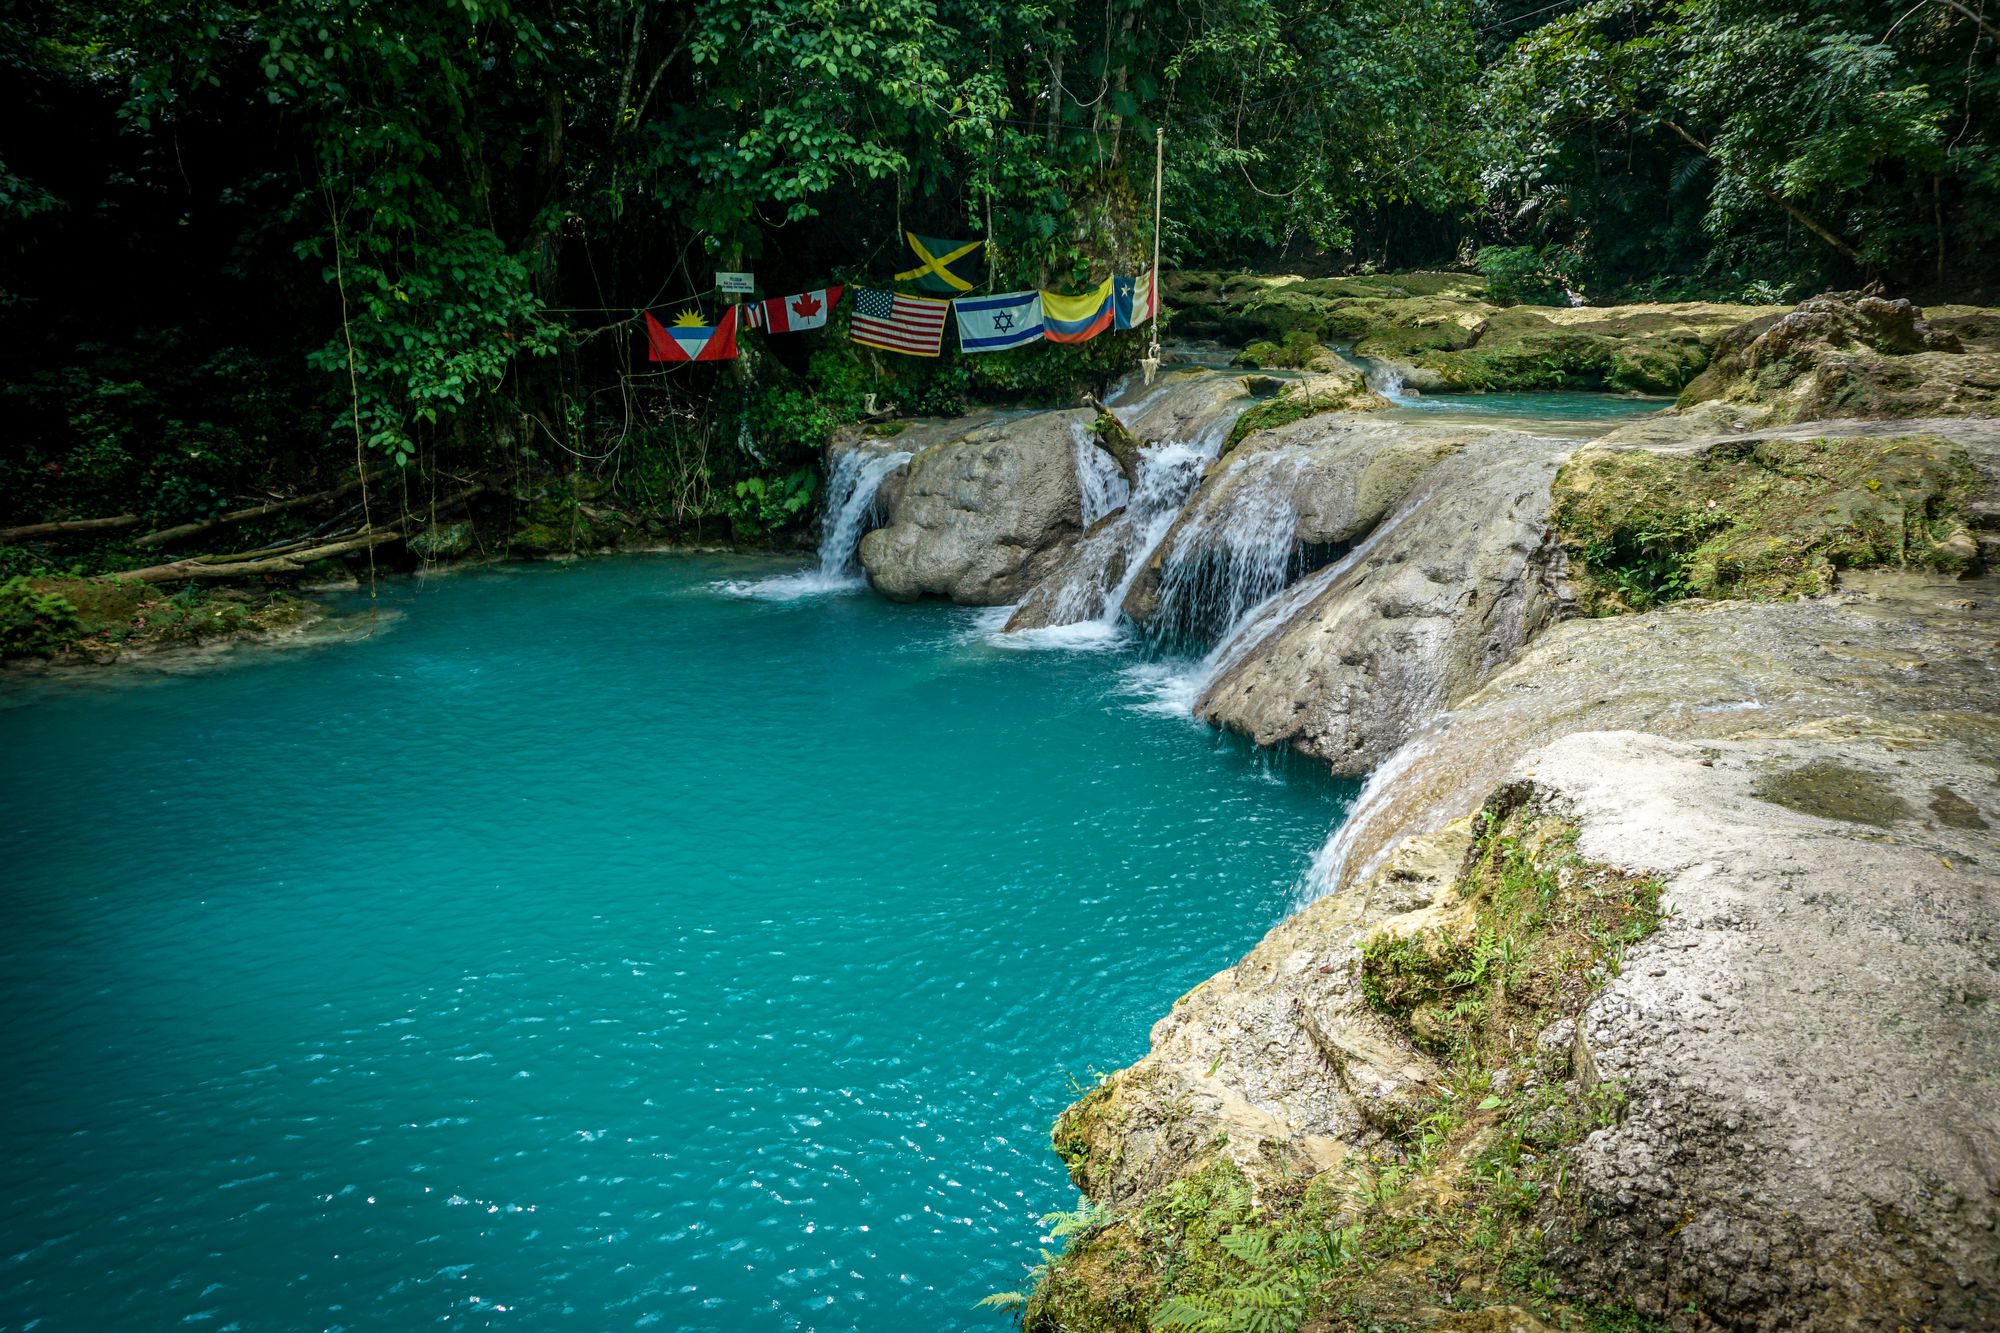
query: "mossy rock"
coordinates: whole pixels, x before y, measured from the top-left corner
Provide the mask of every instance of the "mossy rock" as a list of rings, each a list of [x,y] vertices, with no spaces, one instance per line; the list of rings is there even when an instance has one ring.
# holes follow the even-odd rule
[[[1345,364],[1337,353],[1323,345],[1309,332],[1295,331],[1284,335],[1280,341],[1258,340],[1252,342],[1233,360],[1232,365],[1253,369],[1294,369],[1325,373],[1338,372]]]
[[[1445,1055],[1443,1080],[1419,1084],[1386,1149],[1353,1152],[1335,1169],[1263,1173],[1254,1189],[1224,1132],[1190,1149],[1179,1172],[1115,1215],[1087,1209],[1072,1216],[1083,1228],[1045,1269],[1025,1308],[1024,1327],[1042,1333],[1170,1327],[1305,1327],[1341,1333],[1373,1329],[1514,1327],[1507,1312],[1528,1311],[1551,1326],[1653,1332],[1658,1326],[1591,1302],[1590,1293],[1569,1290],[1548,1254],[1548,1237],[1572,1234],[1579,1221],[1564,1185],[1576,1146],[1618,1117],[1623,1103],[1616,1089],[1541,1074],[1537,1054],[1554,1022],[1574,1022],[1629,948],[1661,920],[1660,882],[1586,860],[1576,851],[1577,827],[1522,786],[1496,792],[1439,912],[1409,917],[1434,923],[1423,933],[1376,932],[1363,940],[1358,978],[1369,1003],[1401,1038]],[[1091,1178],[1078,1153],[1116,1151],[1125,1131],[1110,1120],[1120,1099],[1140,1098],[1140,1123],[1151,1126],[1166,1090],[1134,1090],[1127,1073],[1087,1095],[1059,1121],[1058,1141],[1080,1182]]]
[[[474,530],[469,522],[460,521],[432,526],[410,537],[406,544],[413,553],[430,560],[446,560],[461,557],[473,549],[475,542]]]
[[[1978,489],[1978,476],[1964,449],[1929,434],[1890,437],[1775,439],[1722,443],[1694,455],[1587,447],[1572,458],[1555,480],[1551,520],[1566,550],[1582,607],[1596,615],[1638,610],[1686,597],[1767,600],[1828,593],[1841,569],[1913,568],[1960,576],[1975,568],[1979,548],[1969,529],[1968,507]]]
[[[1387,400],[1370,390],[1361,374],[1337,360],[1334,368],[1288,382],[1275,397],[1259,399],[1238,417],[1222,449],[1226,453],[1252,434],[1285,426],[1311,417],[1335,412],[1380,410],[1389,407]]]

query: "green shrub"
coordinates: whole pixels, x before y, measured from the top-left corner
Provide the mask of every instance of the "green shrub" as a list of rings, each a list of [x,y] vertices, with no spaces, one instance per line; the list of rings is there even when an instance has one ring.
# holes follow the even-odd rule
[[[36,591],[25,576],[15,575],[0,583],[0,656],[50,656],[74,642],[82,630],[76,607],[57,593]]]

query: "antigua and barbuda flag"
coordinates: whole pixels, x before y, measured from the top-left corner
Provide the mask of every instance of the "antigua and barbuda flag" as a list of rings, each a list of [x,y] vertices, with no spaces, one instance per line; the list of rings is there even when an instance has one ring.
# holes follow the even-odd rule
[[[1143,273],[1136,277],[1117,277],[1113,279],[1114,302],[1114,327],[1119,330],[1135,329],[1158,315],[1157,276],[1152,273]]]
[[[771,333],[798,332],[824,327],[832,311],[842,297],[843,286],[836,286],[783,297],[764,300],[753,307],[753,324]]]
[[[918,262],[916,266],[895,275],[895,281],[913,283],[918,291],[947,295],[970,292],[978,282],[977,253],[983,241],[953,241],[921,236],[905,231],[906,240]]]
[[[1042,340],[1044,325],[1041,293],[1028,291],[976,297],[960,297],[953,302],[962,353],[999,352]]]
[[[1110,328],[1113,321],[1113,278],[1107,278],[1089,292],[1079,296],[1069,296],[1043,291],[1041,297],[1046,339],[1061,343],[1081,343]]]
[[[702,324],[700,314],[692,307],[679,312],[672,325],[663,325],[648,311],[645,316],[650,360],[656,362],[685,362],[730,360],[737,358],[737,306],[728,306],[715,326]]]

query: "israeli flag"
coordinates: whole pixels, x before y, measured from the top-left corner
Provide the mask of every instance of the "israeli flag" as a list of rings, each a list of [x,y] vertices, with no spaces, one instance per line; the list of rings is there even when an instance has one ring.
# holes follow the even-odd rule
[[[1006,350],[1042,340],[1044,328],[1041,295],[1038,290],[968,298],[960,297],[953,302],[963,353],[978,353]]]

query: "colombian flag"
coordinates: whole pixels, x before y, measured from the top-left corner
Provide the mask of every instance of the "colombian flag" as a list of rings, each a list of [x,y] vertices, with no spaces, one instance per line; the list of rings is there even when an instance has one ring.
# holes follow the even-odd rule
[[[1111,327],[1114,313],[1113,279],[1107,278],[1089,292],[1079,296],[1068,296],[1046,291],[1042,292],[1042,306],[1045,338],[1060,343],[1082,343]]]

